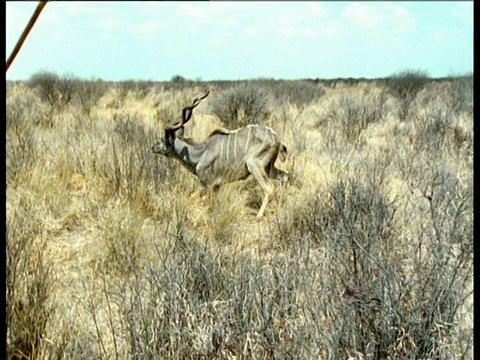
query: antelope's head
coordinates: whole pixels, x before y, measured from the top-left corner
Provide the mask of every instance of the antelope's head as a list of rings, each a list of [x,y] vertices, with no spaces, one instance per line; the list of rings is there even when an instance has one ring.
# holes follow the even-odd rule
[[[165,135],[164,139],[159,139],[152,148],[153,153],[160,154],[168,157],[175,153],[174,144],[176,138],[182,136],[185,124],[191,119],[193,113],[193,109],[205,98],[210,94],[208,90],[207,93],[201,97],[195,98],[192,105],[187,107],[183,108],[182,113],[182,121],[173,125],[168,124],[164,126]]]

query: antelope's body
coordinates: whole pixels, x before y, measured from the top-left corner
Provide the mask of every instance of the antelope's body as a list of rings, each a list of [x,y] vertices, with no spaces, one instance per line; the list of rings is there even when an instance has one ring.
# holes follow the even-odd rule
[[[211,186],[216,189],[223,184],[245,179],[251,174],[255,177],[265,191],[265,196],[257,217],[262,217],[267,204],[274,189],[273,183],[268,178],[274,178],[286,181],[287,173],[275,168],[274,164],[279,154],[286,154],[286,147],[280,141],[278,136],[271,128],[255,125],[251,125],[232,131],[220,129],[213,131],[204,143],[195,143],[183,138],[177,133],[191,117],[193,110],[208,93],[201,98],[196,99],[191,107],[183,108],[183,121],[179,124],[173,126],[168,124],[165,128],[165,141],[159,140],[152,148],[153,152],[173,157],[181,162],[187,169],[198,177],[204,186]]]

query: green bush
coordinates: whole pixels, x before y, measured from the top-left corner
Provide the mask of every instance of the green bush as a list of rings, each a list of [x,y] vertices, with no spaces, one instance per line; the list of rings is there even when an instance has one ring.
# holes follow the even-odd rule
[[[332,320],[319,338],[328,350],[324,355],[328,358],[344,358],[353,353],[370,354],[378,358],[449,358],[451,354],[443,343],[455,341],[457,335],[452,332],[459,307],[465,304],[464,284],[472,279],[473,234],[471,213],[473,204],[470,191],[465,191],[457,180],[447,173],[437,171],[430,179],[426,173],[429,192],[424,196],[430,207],[424,214],[424,231],[406,239],[399,239],[395,217],[397,205],[386,200],[381,194],[381,175],[378,180],[341,179],[330,187],[328,194],[319,194],[289,221],[279,224],[276,235],[276,241],[289,247],[299,244],[312,253],[317,247],[326,256],[321,260],[329,270],[329,277],[323,280],[322,288],[327,292],[341,290],[342,301],[322,298],[317,301],[309,300],[317,315],[323,314]],[[410,221],[413,212],[406,217],[406,221]],[[468,346],[460,350],[465,354],[468,350]],[[456,247],[456,256],[450,253]]]
[[[101,80],[83,80],[77,79],[75,85],[75,96],[74,100],[79,106],[85,114],[89,115],[92,109],[97,103],[100,98],[105,94],[108,89],[109,85],[105,82]]]
[[[53,106],[63,107],[71,102],[75,94],[76,86],[78,79],[71,75],[59,76],[53,72],[41,71],[31,76],[27,83],[37,91],[42,100]]]
[[[383,93],[372,98],[365,98],[360,101],[354,98],[343,96],[340,101],[329,108],[325,119],[321,121],[322,126],[329,127],[333,124],[338,127],[348,143],[358,139],[361,133],[368,125],[382,121],[385,115],[385,109],[386,95]],[[333,143],[338,143],[338,139],[331,139]],[[328,137],[327,133],[324,137]]]
[[[301,108],[309,104],[314,101],[316,101],[326,93],[321,84],[316,84],[312,81],[304,80],[268,80],[257,80],[255,81],[259,87],[265,88],[273,99],[276,104],[275,106],[280,108],[287,104],[291,104],[297,107]]]
[[[415,99],[417,95],[429,81],[431,81],[427,73],[423,71],[413,70],[404,70],[387,78],[385,82],[387,89],[394,97],[398,99],[400,107],[398,113],[400,120],[403,121],[407,119],[410,105]]]
[[[269,97],[266,91],[250,82],[243,82],[226,90],[210,100],[210,110],[215,115],[228,127],[239,127],[251,124],[259,124],[271,114],[269,103]]]
[[[452,107],[455,113],[467,112],[469,114],[473,115],[474,101],[473,90],[474,92],[473,78],[473,74],[465,76],[454,77],[451,84],[451,94],[453,102],[453,106]]]
[[[442,151],[455,152],[462,148],[469,150],[473,149],[473,134],[466,132],[453,123],[454,115],[454,110],[450,109],[445,110],[437,109],[430,113],[420,114],[413,116],[413,124],[416,131],[414,141],[415,147],[421,151],[438,152]]]

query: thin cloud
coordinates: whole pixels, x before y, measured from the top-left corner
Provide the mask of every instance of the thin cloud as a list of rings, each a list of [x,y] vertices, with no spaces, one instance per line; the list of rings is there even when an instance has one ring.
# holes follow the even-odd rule
[[[301,23],[305,20],[306,16],[305,14],[284,14],[277,17],[277,22],[282,26],[289,27],[297,25]]]
[[[324,6],[317,2],[310,2],[312,3],[308,3],[308,11],[311,17],[316,18],[325,18],[327,17],[329,13],[324,7]]]
[[[348,27],[354,30],[379,31],[393,32],[392,31],[402,32],[409,31],[415,28],[416,21],[413,15],[403,7],[396,4],[371,3],[367,4],[361,3],[353,3],[346,6],[341,15],[342,19],[348,22]]]
[[[6,47],[7,57],[13,49],[23,30],[35,8],[34,6],[30,9],[24,6],[16,6],[19,4],[17,3],[6,2],[9,16],[6,19]]]
[[[165,25],[159,22],[155,21],[147,21],[140,23],[136,24],[132,24],[129,26],[130,30],[144,36],[153,37],[157,36],[159,33],[165,31],[168,27]]]
[[[278,34],[288,36],[294,36],[311,38],[315,38],[319,35],[318,34],[315,30],[308,29],[288,28],[277,28],[276,31]]]
[[[244,35],[248,37],[252,37],[257,35],[258,33],[255,27],[253,26],[248,26],[244,31]]]
[[[205,3],[196,2],[189,2],[180,6],[179,10],[179,14],[184,15],[195,18],[202,19],[208,19],[215,18],[225,13],[233,8],[233,4],[229,3],[213,3],[209,2]]]
[[[469,2],[459,2],[453,12],[453,13],[465,26],[470,27],[473,29],[473,19],[474,21],[473,12],[473,1]]]
[[[25,6],[25,3],[19,3],[7,2],[6,5],[8,8],[8,15],[9,15],[6,19],[6,27],[7,33],[14,32],[18,32],[20,33],[28,22],[35,9],[36,6],[30,6],[34,4],[26,4],[29,6]]]
[[[296,36],[310,39],[318,37],[320,33],[327,33],[323,30],[326,26],[325,23],[328,13],[319,3],[299,3],[303,5],[295,7],[294,11],[284,13],[277,16],[275,22],[274,29],[275,27],[275,32],[283,36]]]
[[[391,13],[391,24],[394,30],[402,32],[406,31],[410,31],[414,29],[416,25],[416,21],[414,16],[407,10],[403,7],[397,5],[393,5],[389,4],[384,11]]]
[[[350,22],[353,26],[358,27],[364,29],[369,29],[373,28],[377,26],[382,22],[383,18],[381,14],[375,9],[369,5],[356,2],[357,3],[348,4],[341,14],[342,18]]]
[[[334,20],[330,20],[322,24],[318,31],[318,36],[330,39],[334,39],[336,40],[344,35],[345,32],[344,25],[342,22]]]
[[[56,2],[49,3],[49,7],[55,10],[60,12],[64,16],[70,16],[74,18],[109,18],[113,17],[117,18],[122,15],[122,10],[111,6],[111,3],[99,1],[98,2],[84,1],[75,1],[73,2],[62,2],[54,3]]]

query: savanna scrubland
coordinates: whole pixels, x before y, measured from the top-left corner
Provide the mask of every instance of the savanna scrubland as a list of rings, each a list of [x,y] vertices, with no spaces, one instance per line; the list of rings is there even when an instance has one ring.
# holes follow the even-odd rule
[[[171,82],[136,81],[114,82],[81,79],[42,72],[23,82],[6,82],[6,244],[7,348],[8,358],[91,359],[271,359],[453,359],[473,358],[473,75],[432,79],[420,72],[405,71],[387,78],[285,81],[266,79],[206,82],[174,77]],[[289,151],[285,161],[277,160],[277,167],[290,173],[289,184],[276,183],[274,195],[262,220],[254,218],[264,194],[253,178],[223,186],[216,195],[201,196],[201,183],[178,163],[151,153],[151,146],[163,133],[163,125],[180,119],[181,109],[209,88],[211,94],[197,107],[184,135],[200,142],[216,127],[234,128],[253,123],[269,125],[281,136]]]

